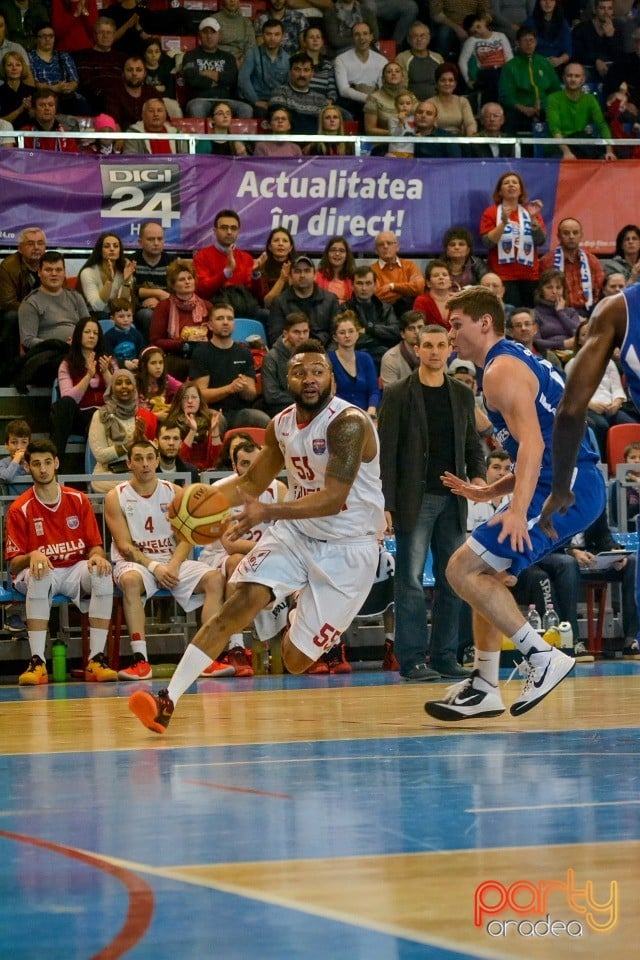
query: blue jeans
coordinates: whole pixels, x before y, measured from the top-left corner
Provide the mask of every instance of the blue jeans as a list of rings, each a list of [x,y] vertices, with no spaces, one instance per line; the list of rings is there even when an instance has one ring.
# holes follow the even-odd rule
[[[465,539],[460,520],[459,505],[455,496],[425,494],[412,532],[396,531],[395,612],[395,652],[400,665],[400,673],[404,675],[418,664],[424,662],[428,644],[427,616],[422,579],[425,562],[430,546],[433,554],[433,570],[436,583],[432,611],[432,627],[430,649],[431,663],[437,670],[437,665],[456,661],[458,621],[461,601],[446,579],[446,569],[449,559]]]
[[[377,16],[383,20],[394,21],[394,30],[392,38],[396,43],[399,51],[406,41],[408,30],[417,18],[418,14],[418,7],[414,0],[376,0]]]

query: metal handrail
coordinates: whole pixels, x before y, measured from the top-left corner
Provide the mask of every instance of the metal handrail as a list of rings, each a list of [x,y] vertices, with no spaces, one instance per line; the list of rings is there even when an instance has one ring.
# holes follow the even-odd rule
[[[220,141],[232,141],[255,142],[267,140],[271,142],[324,143],[349,143],[354,145],[355,156],[368,155],[367,144],[398,142],[403,139],[400,135],[371,136],[364,134],[339,136],[290,134],[283,136],[266,133],[259,134],[236,133],[225,134],[211,133],[199,134],[178,131],[158,134],[143,132],[99,132],[90,130],[76,131],[32,131],[18,130],[0,132],[0,139],[16,139],[19,149],[37,149],[24,146],[25,139],[48,139],[140,141],[151,140],[165,141],[169,139],[188,143],[188,154],[195,154],[197,142]],[[497,144],[514,146],[514,159],[521,159],[523,146],[553,145],[557,147],[563,145],[620,146],[631,147],[640,145],[640,139],[612,138],[579,138],[565,139],[550,137],[516,136],[490,137],[469,136],[429,137],[429,143],[440,144]],[[406,137],[407,144],[419,142],[421,138]]]

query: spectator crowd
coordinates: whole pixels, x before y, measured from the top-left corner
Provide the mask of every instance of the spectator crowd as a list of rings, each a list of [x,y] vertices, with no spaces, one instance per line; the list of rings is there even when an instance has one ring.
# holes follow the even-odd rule
[[[267,140],[248,143],[213,137],[198,146],[202,152],[235,155],[254,151],[257,156],[291,156],[318,151],[318,144],[282,143],[286,134],[362,132],[391,140],[374,146],[375,153],[415,157],[504,155],[509,146],[499,144],[500,136],[537,133],[563,142],[544,149],[549,156],[623,158],[637,155],[637,148],[566,141],[637,137],[640,102],[640,33],[632,0],[511,0],[421,0],[256,0],[242,6],[239,0],[221,0],[215,14],[155,3],[153,10],[135,0],[116,0],[99,11],[94,0],[69,5],[65,0],[1,0],[0,13],[0,115],[3,129],[34,132],[25,142],[26,147],[74,152],[180,153],[186,145],[171,136],[182,130],[227,135],[247,120],[256,121]],[[113,132],[113,139],[40,138],[38,132],[86,131]],[[491,136],[493,145],[455,144],[455,137]],[[117,140],[121,131],[156,134],[150,139]],[[328,122],[323,112],[333,106],[338,114]],[[450,136],[454,143],[422,142]],[[10,147],[17,141],[6,135],[1,142]]]

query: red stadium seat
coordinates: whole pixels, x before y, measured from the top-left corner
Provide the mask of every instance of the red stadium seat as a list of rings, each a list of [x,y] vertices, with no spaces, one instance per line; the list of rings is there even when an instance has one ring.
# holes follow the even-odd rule
[[[389,60],[395,60],[397,53],[397,45],[395,41],[391,39],[386,40],[378,40],[378,47],[381,54]]]
[[[177,128],[178,131],[186,133],[204,134],[206,131],[206,122],[204,118],[175,118],[170,119],[170,123]]]
[[[624,450],[627,445],[632,442],[640,442],[640,424],[620,424],[609,427],[607,434],[607,462],[610,477],[615,477],[616,473],[616,466],[624,460]]]
[[[166,35],[160,37],[161,46],[163,50],[168,53],[185,52],[195,49],[198,44],[198,36],[176,36]]]

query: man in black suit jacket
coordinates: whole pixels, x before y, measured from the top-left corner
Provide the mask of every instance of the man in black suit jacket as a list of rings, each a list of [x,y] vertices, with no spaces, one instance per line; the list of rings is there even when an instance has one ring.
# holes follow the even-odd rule
[[[395,609],[395,651],[403,678],[409,680],[437,680],[440,676],[462,678],[470,675],[456,660],[458,619],[461,602],[448,583],[445,573],[449,558],[465,540],[467,506],[463,498],[454,496],[441,484],[440,477],[446,471],[484,483],[486,471],[481,440],[475,428],[473,392],[467,387],[444,373],[449,352],[447,331],[437,324],[422,328],[416,351],[421,364],[414,373],[385,389],[379,416],[382,483],[386,508],[391,515],[396,536]],[[429,668],[424,657],[428,646],[427,620],[422,581],[423,570],[430,546],[433,553],[435,582]]]
[[[468,148],[474,158],[514,158],[514,145],[501,143],[500,139],[505,135],[502,130],[505,120],[504,110],[499,103],[487,102],[482,107],[480,113],[480,127],[478,131],[478,137],[492,138],[494,142],[490,144],[473,144]]]

